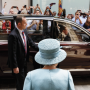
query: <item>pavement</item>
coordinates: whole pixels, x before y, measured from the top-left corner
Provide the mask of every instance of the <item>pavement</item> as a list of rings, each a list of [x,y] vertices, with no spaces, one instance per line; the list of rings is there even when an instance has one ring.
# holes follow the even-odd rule
[[[90,90],[90,77],[73,77],[74,84],[75,86],[75,90]],[[4,79],[0,79],[0,90],[16,90],[16,86],[15,79],[10,79],[2,78]]]

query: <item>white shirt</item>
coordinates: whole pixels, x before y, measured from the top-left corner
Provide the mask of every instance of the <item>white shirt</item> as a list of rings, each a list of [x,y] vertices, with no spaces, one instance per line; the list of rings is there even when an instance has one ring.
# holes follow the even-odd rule
[[[36,30],[37,25],[35,24],[29,29],[32,30]],[[33,20],[28,20],[27,25],[27,27],[31,25]],[[39,21],[40,20],[36,20],[38,24]]]
[[[48,21],[48,28],[51,27],[51,21]]]
[[[2,9],[2,14],[4,14],[5,10],[5,8]]]
[[[84,17],[86,18],[80,17],[80,19],[82,22],[81,26],[83,26],[87,19],[88,18]]]
[[[80,21],[78,20],[80,19],[76,19],[76,23],[80,25],[81,25]],[[75,17],[71,20],[75,22]]]
[[[16,27],[18,30],[20,35],[24,45],[24,41],[23,36],[22,34],[23,30],[18,29],[18,27]],[[26,43],[27,41],[25,33],[24,32],[25,39]],[[27,42],[26,44],[27,47]]]

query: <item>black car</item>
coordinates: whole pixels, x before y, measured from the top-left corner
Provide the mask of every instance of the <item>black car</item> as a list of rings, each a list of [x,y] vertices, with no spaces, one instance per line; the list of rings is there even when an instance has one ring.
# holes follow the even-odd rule
[[[28,25],[27,25],[26,29],[28,33],[28,34],[33,40],[37,45],[39,41],[40,41],[47,38],[52,38],[56,39],[60,41],[60,45],[67,53],[67,58],[63,61],[60,63],[58,67],[61,68],[70,70],[73,75],[89,75],[90,73],[90,32],[81,26],[70,20],[66,19],[55,18],[51,16],[46,16],[40,15],[42,16],[37,16],[23,15],[26,17]],[[15,15],[13,16],[9,15],[7,16],[0,16],[0,23],[1,21],[3,22],[2,24],[6,21],[4,20],[9,20],[11,24],[11,29],[0,29],[0,77],[4,76],[8,76],[11,75],[11,69],[7,67],[8,53],[8,36],[9,34],[13,29],[16,26],[15,21],[16,16]],[[28,71],[35,69],[34,68],[30,66],[32,65],[33,67],[33,62],[34,58],[33,58],[34,56],[37,52],[30,48],[30,59],[28,63]],[[29,29],[30,24],[34,21],[40,24],[36,25],[36,29],[30,28]],[[68,37],[63,31],[63,30],[67,30],[68,32]]]

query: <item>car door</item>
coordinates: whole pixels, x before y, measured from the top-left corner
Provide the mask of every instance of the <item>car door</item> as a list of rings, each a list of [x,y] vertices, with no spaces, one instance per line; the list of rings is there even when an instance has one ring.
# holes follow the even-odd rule
[[[60,41],[60,46],[62,46],[62,50],[63,49],[67,52],[67,56],[65,60],[59,64],[60,69],[61,68],[74,69],[84,69],[82,68],[86,69],[84,68],[89,69],[90,67],[90,32],[86,30],[86,29],[79,25],[74,22],[73,22],[69,20],[55,18],[54,20],[55,28],[55,32],[57,32],[58,30],[58,32],[57,36],[54,35],[56,39]],[[67,29],[68,31],[68,37],[69,35],[70,40],[64,40],[64,39],[66,35],[64,33],[60,31],[62,29]]]
[[[13,25],[13,16],[0,16],[0,26],[1,24],[0,31],[0,77],[3,76],[7,75],[11,72],[8,72],[12,69],[8,68],[7,62],[8,58],[8,36],[11,31],[13,28],[12,29]],[[7,27],[9,28],[4,28]],[[7,22],[7,23],[6,24],[6,22]],[[11,74],[10,73],[10,75],[11,75]]]

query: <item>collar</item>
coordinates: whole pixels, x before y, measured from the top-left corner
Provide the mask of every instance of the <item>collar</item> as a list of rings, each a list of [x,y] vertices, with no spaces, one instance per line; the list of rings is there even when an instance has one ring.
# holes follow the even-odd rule
[[[16,27],[20,34],[21,32],[22,34],[23,30],[20,30],[16,25]]]

